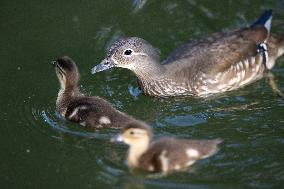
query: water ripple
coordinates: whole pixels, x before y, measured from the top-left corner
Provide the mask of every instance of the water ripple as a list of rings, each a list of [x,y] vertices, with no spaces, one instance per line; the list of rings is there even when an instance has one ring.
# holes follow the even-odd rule
[[[41,104],[40,101],[35,99],[36,97],[34,94],[23,99],[18,99],[16,103],[17,110],[19,118],[19,122],[23,124],[28,131],[33,129],[45,134],[50,135],[51,129],[58,132],[79,137],[88,138],[93,138],[101,140],[108,140],[111,136],[113,132],[107,130],[101,131],[85,128],[78,124],[67,121],[60,115],[55,111],[55,100],[53,99],[46,104]],[[45,129],[40,127],[38,126],[44,126]],[[46,128],[49,128],[47,131]],[[55,137],[57,136],[52,136]]]
[[[48,113],[43,110],[41,113],[41,115],[43,119],[48,125],[54,129],[59,131],[65,133],[78,136],[90,138],[105,139],[109,138],[107,134],[96,133],[83,131],[70,130],[66,125],[62,124],[60,124],[54,120],[50,117],[49,117],[47,113]],[[60,115],[57,114],[58,118]],[[60,119],[62,119],[61,117]]]

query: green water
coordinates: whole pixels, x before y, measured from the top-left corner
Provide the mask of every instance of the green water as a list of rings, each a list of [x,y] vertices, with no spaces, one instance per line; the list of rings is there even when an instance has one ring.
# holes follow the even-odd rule
[[[180,43],[218,31],[225,31],[249,24],[265,9],[274,9],[273,32],[284,32],[284,1],[235,1],[153,0],[143,1],[119,0],[115,1],[95,0],[54,1],[48,0],[13,1],[4,0],[0,1],[0,27],[1,31],[0,56],[1,95],[0,102],[1,111],[0,136],[0,188],[140,188],[192,188],[196,189],[227,188],[284,188],[284,100],[274,96],[265,78],[240,90],[227,93],[218,97],[207,99],[188,98],[184,99],[162,99],[146,97],[141,94],[136,97],[133,93],[137,86],[135,76],[126,70],[118,69],[93,75],[90,74],[90,69],[102,60],[108,43],[118,36],[138,36],[147,40],[160,50],[163,58]],[[117,108],[149,123],[157,136],[167,135],[195,139],[220,138],[224,140],[219,153],[213,157],[197,163],[190,170],[161,177],[140,173],[131,173],[124,163],[126,146],[108,143],[108,139],[119,131],[113,130],[94,131],[83,128],[76,124],[64,121],[55,113],[55,101],[59,86],[53,68],[49,65],[49,61],[67,54],[76,61],[80,70],[82,90],[90,95],[98,95],[107,99]],[[280,58],[273,72],[280,88],[284,93],[284,58]]]

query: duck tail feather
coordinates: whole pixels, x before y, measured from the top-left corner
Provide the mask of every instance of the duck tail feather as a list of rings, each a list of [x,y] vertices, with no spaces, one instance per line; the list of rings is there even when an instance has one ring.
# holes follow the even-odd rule
[[[262,25],[266,28],[268,32],[270,32],[272,19],[272,10],[266,10],[254,23],[249,27],[254,28],[255,26]]]

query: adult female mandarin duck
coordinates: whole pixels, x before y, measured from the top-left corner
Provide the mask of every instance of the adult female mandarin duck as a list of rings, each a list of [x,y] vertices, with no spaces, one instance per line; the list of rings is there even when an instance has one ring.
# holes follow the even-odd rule
[[[261,17],[249,27],[244,28],[224,33],[225,32],[216,33],[206,38],[201,39],[182,45],[176,49],[160,65],[160,58],[158,53],[152,45],[143,39],[136,37],[123,38],[119,39],[112,44],[108,50],[106,58],[98,65],[92,69],[92,74],[114,67],[119,67],[126,68],[134,72],[138,78],[140,87],[146,95],[155,96],[185,96],[189,95],[202,96],[234,90],[249,84],[263,77],[265,71],[273,68],[275,64],[275,60],[284,53],[284,36],[276,34],[270,33],[272,17],[272,11],[270,10],[263,13]]]

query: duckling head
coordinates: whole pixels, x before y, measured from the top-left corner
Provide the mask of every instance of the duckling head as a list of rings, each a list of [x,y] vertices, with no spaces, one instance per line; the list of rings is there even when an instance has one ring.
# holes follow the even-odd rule
[[[112,142],[123,142],[128,145],[130,146],[134,146],[140,144],[144,144],[148,145],[150,142],[152,138],[152,133],[151,128],[144,123],[139,121],[134,121],[130,122],[123,127],[120,134],[116,136],[111,139]]]
[[[128,158],[131,163],[132,161],[132,164],[136,164],[139,158],[148,148],[150,144],[152,137],[152,132],[149,126],[142,122],[136,121],[134,121],[129,123],[122,129],[121,133],[111,139],[111,142],[122,142],[130,146],[129,152],[129,156]]]
[[[115,41],[108,49],[106,58],[99,64],[92,69],[92,74],[109,69],[113,67],[118,67],[125,68],[131,70],[137,74],[141,73],[145,70],[149,70],[157,64],[159,64],[160,59],[158,51],[149,43],[143,39],[136,37],[131,37],[127,38],[121,38]]]
[[[76,87],[79,80],[79,73],[77,67],[75,63],[71,58],[67,56],[63,56],[55,61],[52,61],[52,64],[54,67],[62,89],[71,88]]]

